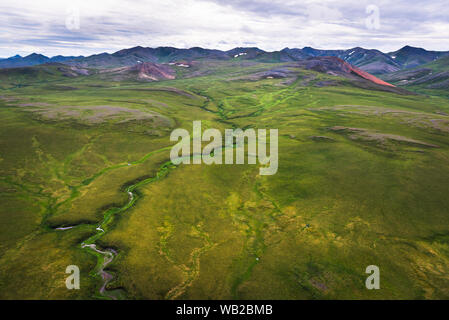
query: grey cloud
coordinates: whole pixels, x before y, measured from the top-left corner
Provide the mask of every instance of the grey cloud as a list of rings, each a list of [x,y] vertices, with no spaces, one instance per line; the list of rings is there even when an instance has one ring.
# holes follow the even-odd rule
[[[58,1],[58,11],[48,2],[32,6],[23,5],[13,0],[3,0],[0,6],[0,56],[7,56],[22,52],[38,51],[44,54],[71,54],[71,48],[78,49],[77,53],[88,54],[105,50],[109,52],[128,46],[138,45],[149,46],[169,45],[181,47],[204,46],[224,49],[249,44],[267,50],[277,50],[286,47],[315,46],[323,48],[345,48],[359,46],[387,51],[407,44],[425,47],[429,49],[449,50],[448,44],[441,40],[448,38],[449,22],[449,8],[444,0],[421,1],[353,0],[326,1],[242,0],[164,0],[115,1],[113,6],[107,1],[78,0],[83,6],[80,10],[80,30],[68,30],[65,25],[66,8],[63,4],[72,5],[71,1]],[[373,3],[380,8],[380,29],[370,30],[365,26],[366,6]]]

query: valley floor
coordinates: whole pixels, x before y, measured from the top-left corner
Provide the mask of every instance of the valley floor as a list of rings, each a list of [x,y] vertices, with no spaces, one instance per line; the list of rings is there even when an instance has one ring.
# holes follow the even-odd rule
[[[218,66],[215,74],[150,83],[108,81],[97,77],[40,80],[14,79],[0,86],[0,256],[0,299],[7,299],[440,299],[449,299],[449,201],[447,183],[449,178],[449,101],[446,97],[402,94],[358,88],[346,80],[310,71],[294,70],[291,79],[256,79],[253,75],[269,68],[263,64],[244,68]],[[273,176],[259,176],[259,165],[174,165],[170,163],[170,132],[176,128],[184,128],[191,132],[193,120],[202,120],[204,128],[259,128],[279,130],[279,171]],[[78,265],[81,271],[81,290],[66,290],[67,265]],[[365,268],[370,265],[380,266],[381,290],[367,290]]]

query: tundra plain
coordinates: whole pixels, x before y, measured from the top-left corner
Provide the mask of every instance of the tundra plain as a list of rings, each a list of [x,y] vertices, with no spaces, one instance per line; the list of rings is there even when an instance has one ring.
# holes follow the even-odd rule
[[[418,94],[399,89],[384,88],[335,75],[306,69],[291,63],[256,63],[216,60],[186,67],[173,65],[177,78],[150,82],[89,70],[88,75],[69,76],[56,64],[0,70],[0,299],[20,299],[449,299],[449,100],[441,90],[417,90]],[[258,165],[174,165],[170,163],[170,132],[177,127],[191,131],[192,120],[201,120],[204,128],[279,129],[279,167],[276,175],[260,177]],[[365,268],[369,265],[378,265],[381,273],[381,290],[367,290]],[[81,271],[81,290],[66,290],[67,265],[78,265]],[[113,260],[91,248],[93,244],[100,251],[113,255]]]

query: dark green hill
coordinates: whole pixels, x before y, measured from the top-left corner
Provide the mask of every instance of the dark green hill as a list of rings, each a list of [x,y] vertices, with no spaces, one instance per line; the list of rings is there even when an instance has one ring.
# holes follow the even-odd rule
[[[387,75],[383,77],[384,80],[403,86],[415,86],[428,89],[449,89],[449,56],[445,56],[437,60],[412,69],[404,70]]]

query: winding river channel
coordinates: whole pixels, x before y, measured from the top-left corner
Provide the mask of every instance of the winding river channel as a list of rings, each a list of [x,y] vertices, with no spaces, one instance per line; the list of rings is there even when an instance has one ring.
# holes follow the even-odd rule
[[[166,176],[170,170],[177,167],[171,161],[167,161],[159,168],[155,176],[138,182],[126,188],[128,196],[128,202],[123,206],[119,208],[112,208],[105,211],[103,219],[96,228],[96,233],[81,243],[81,247],[97,257],[97,265],[92,275],[101,277],[102,281],[102,285],[99,291],[100,297],[115,300],[125,297],[123,290],[107,290],[107,285],[114,279],[114,275],[105,271],[106,267],[113,262],[118,253],[117,251],[111,248],[102,249],[98,249],[96,242],[99,239],[108,231],[108,227],[116,215],[122,213],[132,207],[138,199],[139,195],[135,192],[136,188],[152,183]],[[153,155],[160,152],[170,150],[172,147],[165,147],[149,153],[139,160],[131,163],[115,165],[101,170],[90,178],[83,181],[82,186],[88,185],[98,177],[109,171],[129,166],[141,164]],[[215,111],[208,109],[208,105],[213,100],[201,93],[201,97],[205,99],[202,109],[217,114],[221,121],[226,122],[227,117],[223,114],[223,110]],[[77,226],[69,226],[67,227],[60,227],[54,230],[63,231],[71,229]],[[192,157],[198,156],[193,153]],[[229,123],[234,127],[236,125]],[[234,142],[233,147],[236,147]]]
[[[81,248],[87,250],[97,258],[97,264],[91,275],[98,276],[102,279],[102,284],[99,290],[100,297],[115,300],[125,297],[123,290],[107,290],[107,285],[114,279],[114,275],[105,271],[106,267],[113,262],[118,253],[117,251],[111,248],[99,249],[96,243],[107,231],[115,216],[124,212],[133,206],[140,196],[135,192],[136,188],[152,183],[166,176],[170,170],[175,167],[169,160],[159,167],[155,176],[140,181],[127,187],[125,191],[128,195],[128,201],[121,207],[117,207],[111,208],[105,211],[103,218],[96,227],[96,233],[84,240],[81,244]],[[85,181],[84,185],[90,184],[94,179],[108,171],[122,167],[141,164],[154,154],[165,150],[168,148],[163,148],[148,154],[138,161],[130,163],[107,168]],[[54,228],[58,231],[63,231],[75,228],[76,226]]]

